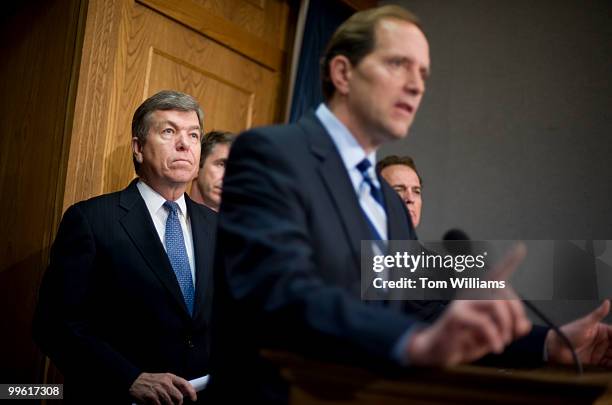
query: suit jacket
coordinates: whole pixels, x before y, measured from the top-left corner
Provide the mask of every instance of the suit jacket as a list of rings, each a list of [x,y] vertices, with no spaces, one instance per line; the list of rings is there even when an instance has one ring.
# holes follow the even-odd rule
[[[383,370],[390,370],[398,364],[391,351],[399,340],[415,323],[418,315],[436,317],[444,307],[436,301],[434,311],[425,304],[367,302],[360,300],[360,242],[372,237],[348,174],[332,139],[312,112],[295,124],[255,129],[240,136],[232,147],[226,173],[219,219],[213,312],[212,368],[210,394],[219,404],[232,400],[247,402],[286,403],[288,394],[287,388],[274,365],[261,356],[261,348],[284,349],[330,360],[352,361]],[[386,182],[381,181],[388,221],[389,239],[415,239],[416,235],[404,204]],[[542,350],[543,337],[538,335],[536,344],[532,341],[526,346]]]
[[[218,232],[217,264],[226,270],[215,274],[215,295],[213,307],[213,371],[210,388],[219,399],[286,401],[286,387],[278,378],[276,369],[258,355],[261,348],[282,348],[334,359],[361,359],[371,364],[394,364],[392,348],[417,319],[377,302],[369,303],[360,300],[360,241],[373,239],[349,176],[332,140],[316,117],[311,113],[296,124],[255,129],[240,136],[232,147],[225,177]],[[389,239],[415,239],[416,235],[406,209],[398,196],[385,182],[381,182],[387,212]],[[231,389],[240,383],[241,390]]]
[[[212,271],[217,213],[186,198],[187,209],[190,219],[194,245],[196,275],[194,317],[188,314],[177,280],[146,206],[137,188],[135,180],[124,190],[90,199],[71,206],[65,213],[52,249],[50,264],[42,283],[34,324],[34,336],[40,346],[64,374],[66,379],[65,396],[81,403],[90,403],[96,399],[110,404],[128,400],[129,387],[141,372],[170,372],[187,379],[209,373],[209,338],[212,294]]]

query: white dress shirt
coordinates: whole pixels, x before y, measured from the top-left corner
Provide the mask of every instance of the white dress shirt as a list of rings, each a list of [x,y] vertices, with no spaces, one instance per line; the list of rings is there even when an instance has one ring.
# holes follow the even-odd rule
[[[168,211],[162,206],[167,200],[140,179],[136,185],[141,195],[144,200],[161,242],[167,253],[167,248],[165,242],[165,236],[166,222],[168,215]],[[193,282],[195,288],[195,269],[194,248],[190,221],[187,210],[184,194],[175,201],[179,206],[178,215],[182,230],[189,262]]]

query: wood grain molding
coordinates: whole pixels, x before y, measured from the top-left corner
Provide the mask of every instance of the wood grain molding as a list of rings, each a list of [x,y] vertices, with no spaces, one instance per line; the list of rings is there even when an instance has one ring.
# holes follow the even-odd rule
[[[149,7],[232,49],[237,52],[274,71],[281,71],[285,60],[285,52],[250,34],[237,25],[211,13],[200,5],[189,0],[176,0],[172,1],[162,0],[137,0],[137,2]]]
[[[257,7],[262,10],[266,9],[265,8],[265,0],[244,0],[247,2]]]
[[[94,1],[89,2],[78,87],[74,115],[73,131],[71,140],[63,202],[63,211],[73,203],[101,194],[103,190],[103,158],[108,128],[112,90],[114,79],[114,68],[117,57],[117,48],[122,3],[122,0]]]
[[[159,90],[151,80],[152,73],[157,68],[162,68],[163,64],[167,65],[167,69],[182,70],[189,73],[177,74],[173,76],[182,76],[181,88],[192,88],[191,92],[196,98],[206,87],[208,95],[205,100],[202,96],[203,106],[209,98],[218,99],[224,99],[219,92],[225,93],[230,92],[237,95],[227,99],[233,103],[240,99],[244,108],[230,108],[232,105],[218,106],[217,111],[232,111],[232,114],[237,114],[235,121],[236,127],[225,127],[228,131],[238,132],[251,127],[253,119],[253,113],[255,97],[254,91],[240,86],[213,73],[159,49],[151,48],[147,65],[143,100]],[[213,86],[217,88],[217,92],[211,92]]]

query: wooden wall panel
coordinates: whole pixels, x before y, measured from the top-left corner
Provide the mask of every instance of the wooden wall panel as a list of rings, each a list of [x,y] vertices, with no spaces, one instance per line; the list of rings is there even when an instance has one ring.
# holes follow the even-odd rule
[[[31,320],[35,305],[38,284],[48,261],[49,248],[62,212],[61,205],[67,156],[66,151],[70,136],[76,84],[76,78],[82,35],[79,23],[85,13],[84,1],[76,0],[11,2],[10,13],[2,14],[1,34],[2,38],[0,73],[0,107],[2,111],[2,135],[0,139],[0,213],[0,329],[2,333],[0,348],[0,382],[38,382],[42,372],[42,358],[31,338]]]
[[[285,51],[288,50],[289,44],[285,42],[286,23],[290,21],[289,13],[291,9],[286,1],[278,0],[193,0],[193,2],[203,7],[208,11],[233,23],[241,27],[250,34],[258,37],[270,44],[272,44]]]
[[[149,74],[145,79],[145,94],[150,95],[167,88],[181,88],[198,99],[204,111],[209,113],[205,115],[204,125],[205,131],[220,128],[233,132],[238,132],[250,127],[253,119],[253,112],[255,93],[251,90],[236,84],[207,70],[191,64],[174,56],[152,48],[150,61],[148,65]]]
[[[291,22],[283,20],[291,17],[288,4],[280,0],[262,2],[264,9],[255,6],[257,18],[277,28],[273,30],[263,27],[263,37],[253,36],[240,26],[213,14],[193,0],[166,1],[162,0],[90,0],[79,88],[63,208],[82,199],[123,188],[134,176],[130,149],[131,137],[130,130],[133,111],[146,98],[158,90],[171,88],[194,94],[204,107],[206,117],[205,128],[243,130],[250,126],[281,122],[284,111],[284,94],[286,82],[286,51],[278,45],[286,46],[288,34],[277,30],[292,26]],[[258,49],[255,53],[245,56],[244,47]],[[223,33],[222,37],[211,38],[210,32]],[[253,3],[245,3],[244,7],[254,7]],[[266,37],[275,34],[273,41]],[[245,43],[244,35],[251,36]]]
[[[209,12],[205,8],[190,0],[137,0],[141,3],[161,13],[222,44],[275,71],[283,70],[285,54],[282,50],[258,36],[245,30],[243,26],[217,16]]]
[[[118,69],[115,92],[121,103],[120,111],[130,113],[117,114],[113,119],[112,128],[107,135],[105,148],[104,193],[123,188],[134,175],[131,162],[130,139],[131,112],[146,98],[161,89],[177,89],[196,96],[204,108],[206,116],[205,128],[210,130],[209,123],[217,125],[231,122],[231,128],[237,131],[244,130],[249,124],[259,125],[275,121],[278,116],[273,97],[279,88],[280,73],[272,72],[229,48],[173,21],[150,8],[135,4],[131,10],[132,15],[121,42],[126,44],[126,51],[120,55],[126,58],[123,69]],[[212,88],[206,88],[213,82],[199,84],[204,77],[212,78],[219,83],[224,83],[224,99],[217,99],[218,93]],[[244,105],[245,93],[249,94],[249,118],[241,119],[240,109],[236,110],[236,106]],[[237,98],[228,99],[230,88],[238,90],[231,93]]]
[[[87,22],[85,30],[81,64],[68,163],[62,212],[75,202],[103,193],[103,159],[108,131],[112,114],[111,104],[112,90],[115,77],[116,67],[122,62],[118,60],[119,46],[119,29],[123,22],[122,16],[122,0],[110,0],[104,1],[90,0],[87,14]]]

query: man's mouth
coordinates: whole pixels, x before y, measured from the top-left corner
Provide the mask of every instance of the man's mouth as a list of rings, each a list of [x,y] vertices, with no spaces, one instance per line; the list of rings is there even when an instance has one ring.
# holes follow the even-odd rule
[[[414,110],[414,107],[407,103],[403,102],[399,102],[395,104],[395,107],[406,113],[410,115],[413,114]]]

